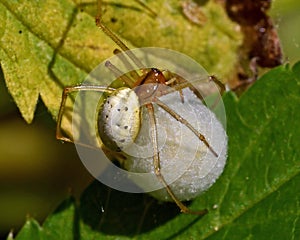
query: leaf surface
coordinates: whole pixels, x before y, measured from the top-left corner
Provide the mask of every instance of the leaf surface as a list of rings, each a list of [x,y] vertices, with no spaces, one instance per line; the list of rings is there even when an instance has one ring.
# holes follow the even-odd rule
[[[300,61],[292,68],[288,66],[281,66],[268,72],[257,81],[253,86],[238,99],[232,93],[228,93],[223,97],[227,113],[227,131],[229,139],[229,155],[227,164],[224,172],[214,185],[205,193],[194,200],[189,206],[193,209],[201,209],[208,208],[209,213],[203,217],[180,214],[176,206],[170,203],[160,204],[146,195],[140,194],[131,194],[114,191],[96,182],[86,190],[81,199],[80,205],[76,211],[74,203],[60,212],[60,216],[54,217],[56,213],[48,218],[41,231],[43,236],[54,231],[69,235],[71,231],[75,234],[79,233],[82,239],[129,239],[133,237],[140,239],[269,239],[300,239],[300,210],[299,206],[300,198],[300,151],[299,147],[300,121],[299,107],[300,103]],[[16,239],[24,239],[24,232],[28,233],[38,231],[38,227],[29,220]],[[65,227],[58,227],[63,221]],[[46,237],[42,239],[53,239]]]
[[[71,0],[21,1],[0,0],[0,54],[1,66],[4,73],[6,84],[22,115],[27,122],[32,122],[37,101],[40,97],[55,119],[60,105],[62,90],[64,86],[80,84],[89,72],[100,63],[112,55],[113,51],[117,46],[102,32],[95,26],[96,2],[82,1],[77,5]],[[181,7],[179,2],[174,0],[163,0],[159,1],[150,1],[146,4],[157,12],[157,17],[153,17],[148,11],[134,2],[115,1],[105,2],[103,9],[103,20],[106,25],[118,34],[128,46],[144,47],[151,46],[169,48],[185,53],[203,65],[211,74],[216,73],[222,78],[231,72],[236,61],[236,52],[241,40],[240,33],[235,30],[235,25],[228,20],[222,7],[214,3],[209,3],[202,8],[209,21],[203,26],[196,25],[183,16]]]

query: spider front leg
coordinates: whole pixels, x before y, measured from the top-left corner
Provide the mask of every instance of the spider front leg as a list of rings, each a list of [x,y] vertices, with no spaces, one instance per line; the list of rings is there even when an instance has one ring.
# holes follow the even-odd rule
[[[185,213],[198,215],[202,216],[208,213],[209,212],[205,209],[201,211],[192,211],[183,204],[175,195],[170,187],[165,180],[162,174],[161,175],[160,160],[158,147],[157,134],[157,130],[155,117],[154,113],[154,109],[152,103],[150,103],[146,105],[148,111],[150,122],[151,134],[151,138],[153,149],[153,158],[154,170],[156,175],[159,180],[164,186],[169,195],[180,209],[182,213]]]
[[[63,135],[62,130],[62,125],[61,127],[63,115],[65,110],[66,104],[67,99],[70,93],[74,92],[85,91],[89,91],[106,92],[111,93],[116,90],[113,88],[109,88],[101,86],[91,85],[78,85],[80,86],[75,86],[65,87],[63,91],[61,103],[58,116],[57,119],[56,133],[56,137],[59,141],[60,140],[73,143],[74,141],[71,137],[67,137]]]

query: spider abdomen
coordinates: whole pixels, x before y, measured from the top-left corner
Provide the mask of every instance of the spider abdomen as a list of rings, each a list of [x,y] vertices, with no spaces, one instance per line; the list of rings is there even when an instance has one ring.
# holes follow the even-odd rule
[[[111,95],[107,98],[99,112],[98,121],[98,131],[103,143],[110,149],[114,151],[121,151],[133,143],[139,132],[140,126],[140,110],[139,101],[138,97],[134,91],[129,88],[119,88]]]

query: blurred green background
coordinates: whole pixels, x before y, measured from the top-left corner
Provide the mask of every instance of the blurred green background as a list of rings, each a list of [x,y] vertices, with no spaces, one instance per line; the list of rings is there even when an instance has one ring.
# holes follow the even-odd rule
[[[59,203],[70,194],[79,197],[81,192],[92,180],[90,174],[86,171],[77,155],[76,151],[73,145],[67,143],[63,144],[55,139],[55,130],[56,124],[51,117],[44,105],[40,102],[38,105],[34,121],[31,125],[26,124],[9,94],[5,85],[2,72],[0,74],[0,214],[0,238],[3,238],[12,229],[16,231],[22,226],[27,216],[31,216],[41,221],[52,211],[56,208]],[[283,46],[285,57],[285,62],[294,63],[300,59],[300,33],[299,29],[300,21],[300,2],[296,0],[290,0],[280,1],[278,0],[274,2],[271,14],[274,17]]]
[[[272,16],[277,27],[278,33],[281,40],[282,46],[284,52],[284,56],[285,62],[289,62],[292,64],[300,60],[300,30],[299,32],[300,16],[299,12],[300,10],[300,1],[294,0],[274,0],[270,14]]]
[[[53,211],[62,200],[71,194],[78,197],[83,189],[89,184],[92,179],[90,175],[85,169],[77,155],[76,151],[73,145],[57,141],[55,137],[55,132],[56,124],[41,101],[39,102],[33,123],[29,125],[23,120],[17,108],[9,94],[5,85],[2,73],[0,79],[0,214],[0,239],[6,235],[11,229],[16,230],[25,223],[26,217],[31,216],[41,221],[52,211]]]

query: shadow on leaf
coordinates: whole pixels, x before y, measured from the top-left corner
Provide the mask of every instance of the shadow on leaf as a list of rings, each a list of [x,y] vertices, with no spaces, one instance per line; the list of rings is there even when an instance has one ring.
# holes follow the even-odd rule
[[[97,181],[95,181],[88,187],[82,196],[81,200],[80,213],[82,220],[89,225],[95,230],[111,235],[123,235],[130,236],[149,231],[165,223],[181,213],[178,208],[174,203],[160,203],[146,194],[129,193],[117,191],[106,186]]]

